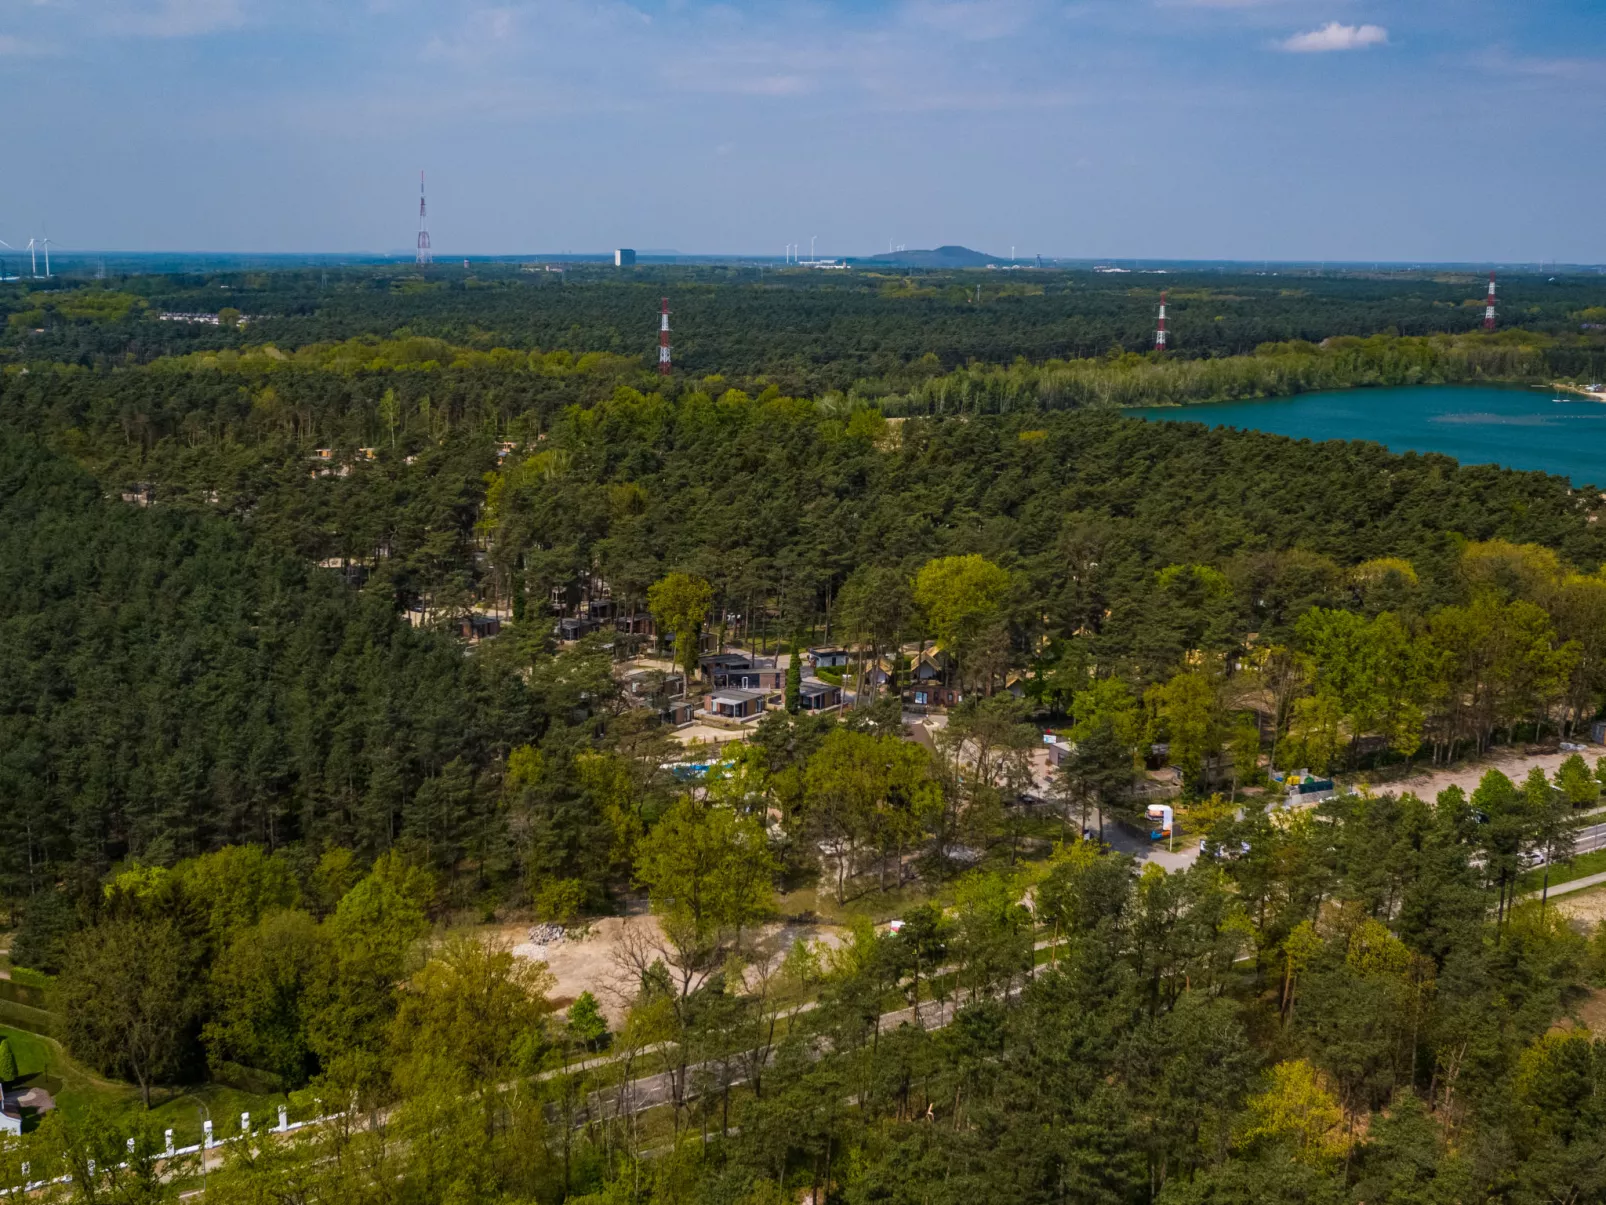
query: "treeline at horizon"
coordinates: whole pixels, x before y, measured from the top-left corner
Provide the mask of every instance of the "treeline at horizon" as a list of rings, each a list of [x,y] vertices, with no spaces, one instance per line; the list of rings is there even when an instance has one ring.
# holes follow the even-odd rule
[[[468,347],[606,352],[655,368],[659,298],[669,297],[677,370],[773,383],[787,393],[819,395],[874,380],[901,392],[930,375],[976,363],[990,365],[1082,359],[1152,349],[1159,291],[1169,290],[1170,359],[1213,358],[1251,353],[1262,344],[1348,336],[1462,334],[1481,328],[1485,282],[1474,274],[1292,276],[1210,272],[1120,276],[1078,271],[1036,273],[857,271],[842,275],[718,266],[565,272],[525,271],[512,264],[474,268],[392,266],[119,277],[108,281],[21,282],[0,288],[0,306],[9,320],[0,342],[0,358],[108,365],[143,363],[162,356],[271,343],[287,351],[312,343],[413,333]],[[1606,281],[1597,276],[1520,277],[1507,280],[1501,300],[1501,329],[1529,331],[1563,346],[1599,353],[1606,342]],[[159,320],[163,312],[216,315],[223,310],[246,317],[244,326]]]

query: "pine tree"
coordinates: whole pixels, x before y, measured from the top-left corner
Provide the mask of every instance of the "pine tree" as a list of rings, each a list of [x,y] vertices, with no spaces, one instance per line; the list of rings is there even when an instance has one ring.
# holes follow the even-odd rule
[[[785,682],[785,709],[794,715],[800,711],[802,674],[801,669],[801,648],[798,640],[794,637],[790,647],[790,655]]]
[[[15,1080],[19,1077],[19,1069],[8,1038],[0,1038],[0,1084],[5,1084]]]

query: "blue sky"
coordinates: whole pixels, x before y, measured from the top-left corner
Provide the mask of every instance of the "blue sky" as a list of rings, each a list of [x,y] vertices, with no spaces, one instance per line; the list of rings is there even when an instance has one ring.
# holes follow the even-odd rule
[[[0,0],[0,99],[8,124],[0,191],[0,237],[14,244],[43,233],[65,248],[384,252],[413,242],[418,168],[428,168],[433,241],[439,255],[603,250],[616,246],[768,254],[815,236],[822,256],[959,242],[998,254],[1115,257],[1605,261],[1606,31],[1602,0],[793,0],[537,0],[503,3],[354,0]]]

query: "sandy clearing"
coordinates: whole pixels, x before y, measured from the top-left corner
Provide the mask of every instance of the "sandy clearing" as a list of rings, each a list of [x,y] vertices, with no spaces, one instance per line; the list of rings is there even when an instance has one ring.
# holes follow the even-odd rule
[[[1418,770],[1407,777],[1393,777],[1371,783],[1375,791],[1410,792],[1429,802],[1441,791],[1452,785],[1459,786],[1470,795],[1488,769],[1498,769],[1519,785],[1534,766],[1541,766],[1548,776],[1553,776],[1560,765],[1573,752],[1553,751],[1538,752],[1521,749],[1498,748],[1480,761],[1462,763],[1448,768]],[[1596,759],[1606,754],[1606,747],[1589,745],[1581,754],[1592,767]],[[1369,780],[1365,775],[1356,775],[1353,780],[1356,785]]]
[[[670,735],[685,746],[701,748],[712,757],[717,757],[724,746],[743,741],[752,733],[748,732],[721,728],[698,722],[675,729]]]
[[[528,940],[529,924],[501,925],[484,930],[486,937],[509,942],[514,956],[544,962],[557,980],[551,996],[564,1007],[587,989],[592,992],[612,1026],[621,1024],[635,987],[633,976],[625,968],[621,956],[631,940],[661,943],[663,933],[655,918],[646,913],[621,917],[604,917],[574,930],[562,943],[541,946]],[[843,931],[834,925],[774,924],[761,928],[755,945],[762,949],[785,949],[800,939],[835,947],[844,939]]]
[[[545,963],[557,980],[552,997],[566,1004],[588,990],[594,994],[612,1024],[622,1021],[628,978],[617,961],[627,923],[641,927],[650,940],[661,940],[661,930],[652,916],[604,917],[570,933],[563,942],[551,945],[538,945],[527,940],[529,926],[502,926],[504,938],[514,941],[512,952],[515,956]]]
[[[1557,898],[1551,904],[1558,912],[1572,920],[1591,927],[1606,919],[1606,885]]]

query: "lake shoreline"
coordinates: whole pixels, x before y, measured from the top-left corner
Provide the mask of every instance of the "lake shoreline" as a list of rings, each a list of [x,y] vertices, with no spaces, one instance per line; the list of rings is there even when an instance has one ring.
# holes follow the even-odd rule
[[[1466,466],[1491,464],[1520,471],[1538,471],[1567,478],[1577,488],[1606,480],[1606,409],[1598,405],[1606,398],[1578,387],[1563,390],[1559,383],[1530,381],[1446,385],[1364,386],[1231,401],[1123,408],[1122,414],[1151,421],[1190,422],[1249,430],[1316,442],[1366,440],[1398,453],[1443,454]]]
[[[1571,392],[1592,400],[1606,402],[1606,393],[1590,393],[1584,386],[1546,381],[1528,377],[1515,377],[1506,379],[1489,379],[1473,382],[1439,381],[1408,385],[1363,383],[1331,388],[1302,390],[1286,393],[1269,393],[1238,397],[1158,402],[1142,407],[1115,405],[1124,414],[1133,414],[1140,411],[1185,410],[1225,405],[1256,404],[1267,402],[1291,401],[1306,397],[1377,391],[1432,389],[1452,389],[1510,391],[1526,390]]]
[[[1560,382],[1551,382],[1549,388],[1578,395],[1595,402],[1606,403],[1606,391],[1592,391],[1586,386]]]

